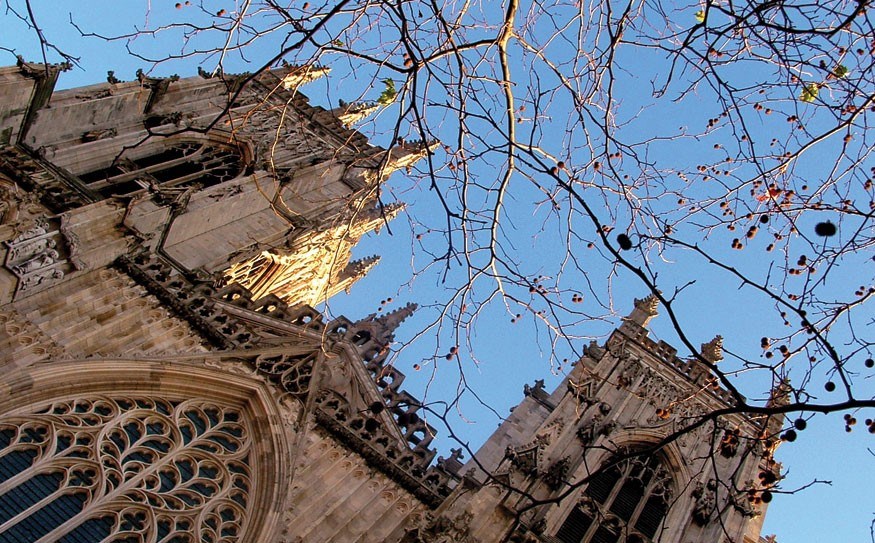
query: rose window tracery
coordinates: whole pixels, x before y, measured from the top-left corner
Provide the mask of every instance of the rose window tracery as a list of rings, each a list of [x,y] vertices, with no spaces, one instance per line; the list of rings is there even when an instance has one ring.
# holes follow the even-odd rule
[[[240,410],[205,400],[172,401],[138,395],[134,397],[96,397],[55,402],[31,412],[0,417],[0,540],[14,542],[56,542],[229,543],[242,541],[249,509],[253,457],[248,429]]]

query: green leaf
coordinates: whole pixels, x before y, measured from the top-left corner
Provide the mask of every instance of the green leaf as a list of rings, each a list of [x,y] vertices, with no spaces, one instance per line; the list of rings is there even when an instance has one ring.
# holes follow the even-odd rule
[[[382,81],[384,82],[385,87],[379,98],[377,99],[377,103],[384,106],[388,105],[394,101],[397,95],[394,82],[392,79],[386,79]]]
[[[800,100],[808,103],[812,102],[817,98],[819,90],[819,86],[815,83],[811,83],[804,88],[800,96]]]
[[[704,10],[700,10],[695,13],[695,17],[698,23],[703,23],[705,20],[705,12]]]
[[[835,78],[840,79],[845,77],[849,74],[850,70],[846,66],[842,65],[838,65],[832,70],[832,74]]]

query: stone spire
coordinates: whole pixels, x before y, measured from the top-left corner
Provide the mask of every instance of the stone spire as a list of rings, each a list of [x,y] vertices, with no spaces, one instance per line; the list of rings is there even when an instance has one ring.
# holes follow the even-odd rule
[[[715,364],[723,359],[723,337],[717,334],[711,341],[702,344],[700,350],[701,356],[710,363]]]
[[[658,315],[657,309],[659,304],[659,300],[655,295],[651,294],[642,299],[634,299],[634,310],[627,316],[626,320],[637,324],[645,328],[652,318]]]
[[[785,377],[780,380],[778,384],[772,388],[766,406],[768,408],[781,407],[790,404],[790,396],[792,389],[789,378]],[[775,436],[782,430],[786,416],[782,414],[768,416],[766,426],[767,434]],[[775,449],[780,442],[780,440],[775,440]]]
[[[350,277],[362,277],[376,265],[380,261],[381,257],[378,255],[372,255],[364,258],[351,261],[347,266],[345,270],[345,274]]]
[[[383,343],[387,344],[392,342],[394,338],[394,332],[401,323],[407,318],[413,314],[418,307],[416,303],[408,303],[407,305],[378,317],[376,314],[372,314],[362,320],[355,323],[355,327],[362,327],[370,329],[372,338]]]
[[[352,220],[349,226],[349,230],[347,235],[357,239],[367,233],[372,231],[379,232],[380,228],[387,222],[395,218],[407,205],[402,202],[392,202],[381,207],[377,206],[369,207],[358,212]]]
[[[380,108],[380,104],[372,101],[364,101],[349,103],[341,101],[340,106],[330,112],[347,128],[369,116],[375,112]]]
[[[385,168],[385,174],[387,175],[399,169],[409,167],[422,158],[433,152],[440,144],[438,140],[423,141],[425,140],[409,141],[402,140],[385,152],[388,156]]]
[[[317,65],[293,65],[289,64],[270,71],[281,80],[283,88],[287,90],[295,90],[302,85],[316,80],[330,72],[329,68]]]
[[[375,255],[351,261],[345,268],[340,277],[338,286],[340,286],[348,293],[353,285],[360,279],[367,275],[380,261],[380,256]]]
[[[785,377],[784,376],[776,386],[772,388],[767,405],[767,407],[775,407],[787,405],[790,401],[790,395],[792,388],[789,378]]]

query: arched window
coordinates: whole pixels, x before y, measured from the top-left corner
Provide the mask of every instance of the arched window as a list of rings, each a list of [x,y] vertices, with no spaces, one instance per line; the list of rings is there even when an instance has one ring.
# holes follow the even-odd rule
[[[250,511],[252,441],[243,413],[235,407],[223,406],[208,400],[171,401],[147,396],[95,396],[51,403],[32,412],[0,417],[0,540],[7,542],[72,543],[145,542],[167,543],[200,542],[237,542],[245,539],[245,520]]]
[[[655,455],[643,455],[630,458],[597,474],[589,483],[578,503],[568,515],[556,534],[556,539],[564,543],[642,543],[651,542],[666,514],[670,495],[670,475]]]
[[[238,150],[230,146],[191,140],[189,141],[177,141],[169,146],[161,146],[160,150],[150,154],[137,155],[139,149],[133,148],[106,167],[79,175],[79,179],[91,189],[105,197],[127,195],[150,188],[184,188],[197,184],[203,187],[209,187],[237,177],[243,171],[243,160]]]

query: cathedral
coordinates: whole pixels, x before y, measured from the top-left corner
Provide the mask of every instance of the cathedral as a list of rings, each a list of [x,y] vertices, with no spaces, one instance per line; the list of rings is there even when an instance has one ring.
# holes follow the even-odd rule
[[[719,335],[692,358],[681,359],[670,345],[650,339],[647,326],[660,307],[653,295],[634,301],[628,315],[604,344],[592,343],[554,392],[539,382],[524,387],[520,402],[474,456],[459,449],[438,457],[427,410],[402,387],[405,375],[386,362],[396,329],[416,306],[358,320],[328,319],[312,307],[354,284],[377,264],[378,256],[351,261],[351,249],[362,236],[393,219],[403,204],[381,201],[381,183],[434,150],[436,142],[400,142],[383,150],[350,127],[380,106],[359,102],[328,110],[311,104],[299,88],[329,71],[319,66],[284,66],[259,74],[134,79],[55,92],[60,67],[23,62],[0,70],[0,460],[0,543],[306,543],[492,543],[505,542],[552,543],[761,543],[761,522],[781,468],[773,458],[783,420],[729,414],[715,419],[707,414],[733,406],[733,397],[719,386],[707,366],[723,358]],[[770,401],[784,401],[779,386]]]

